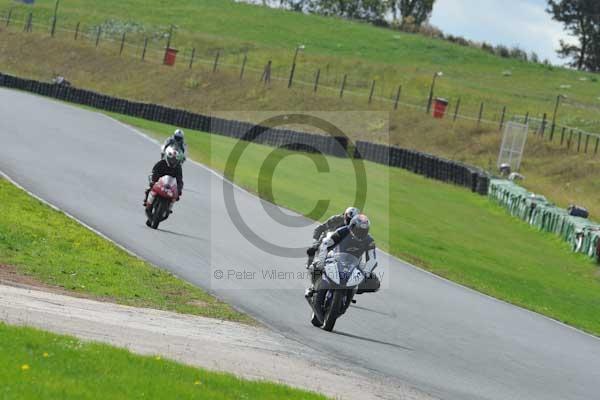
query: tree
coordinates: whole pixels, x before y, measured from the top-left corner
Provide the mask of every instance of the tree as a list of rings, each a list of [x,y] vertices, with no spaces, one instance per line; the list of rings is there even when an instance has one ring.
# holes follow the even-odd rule
[[[434,4],[436,0],[388,0],[388,9],[396,22],[401,15],[403,22],[410,20],[414,25],[418,27],[428,20],[432,12]]]
[[[329,15],[352,19],[358,19],[370,22],[377,22],[383,20],[388,8],[386,1],[382,0],[309,0],[306,4],[307,11],[323,15]]]
[[[547,11],[551,14],[553,19],[563,24],[566,31],[579,40],[577,44],[567,43],[561,39],[559,49],[557,52],[561,58],[571,59],[571,61],[567,64],[580,70],[600,71],[600,2],[597,0],[548,0],[548,7]]]

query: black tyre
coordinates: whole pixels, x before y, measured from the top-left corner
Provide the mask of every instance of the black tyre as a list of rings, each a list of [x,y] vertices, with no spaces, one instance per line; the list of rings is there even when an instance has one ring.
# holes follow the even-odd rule
[[[311,322],[313,326],[321,328],[322,324],[314,313],[313,312]]]
[[[323,329],[329,332],[331,332],[333,329],[337,319],[341,314],[341,309],[345,292],[344,290],[334,290],[333,298],[332,298],[330,307],[327,310],[325,314],[325,318],[323,326]]]
[[[157,229],[161,220],[162,216],[166,210],[165,209],[166,205],[165,201],[161,199],[157,199],[155,204],[153,208],[153,213],[152,217],[151,226],[153,229]]]

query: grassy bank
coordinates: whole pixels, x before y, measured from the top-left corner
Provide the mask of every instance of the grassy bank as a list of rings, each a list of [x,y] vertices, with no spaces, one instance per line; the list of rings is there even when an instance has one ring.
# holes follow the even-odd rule
[[[51,39],[45,35],[32,34],[0,33],[0,71],[48,81],[57,71],[65,74],[78,86],[131,99],[150,101],[201,112],[235,111],[238,118],[253,120],[253,114],[245,111],[276,110],[313,110],[334,111],[347,110],[390,111],[390,105],[376,100],[366,107],[364,99],[348,96],[341,99],[325,95],[320,91],[316,96],[310,88],[298,86],[288,89],[282,82],[275,82],[270,86],[259,85],[257,77],[240,82],[238,73],[225,70],[216,73],[178,68],[173,69],[120,56],[114,48],[96,48],[87,43]],[[399,110],[383,116],[366,118],[360,113],[341,113],[338,121],[332,122],[348,128],[346,133],[355,138],[394,144],[423,151],[493,169],[500,145],[500,135],[496,126],[483,125],[479,130],[472,122],[439,121],[424,117],[423,112],[401,106]],[[600,156],[578,154],[530,135],[521,172],[526,176],[525,185],[532,191],[544,194],[562,206],[574,203],[586,206],[594,218],[600,218],[600,189],[596,177],[600,169]],[[389,120],[389,133],[386,128],[385,118]]]
[[[5,180],[0,179],[0,204],[2,204],[3,216],[0,220],[0,269],[2,264],[12,266],[17,273],[37,281],[83,295],[133,306],[154,308],[249,323],[249,318],[197,288],[127,253],[69,218],[34,199]]]
[[[4,399],[89,399],[106,398],[117,399],[150,398],[223,399],[325,399],[321,396],[272,383],[246,381],[227,374],[215,373],[183,365],[156,357],[146,357],[135,355],[127,351],[100,344],[82,342],[72,337],[56,335],[34,329],[11,327],[0,323],[0,397]]]
[[[596,265],[583,255],[571,253],[568,245],[553,235],[542,233],[511,217],[502,209],[483,197],[477,196],[461,188],[436,182],[398,169],[390,169],[371,163],[366,163],[369,190],[365,211],[373,221],[373,233],[379,246],[432,272],[496,297],[541,313],[596,334],[600,336],[600,274]],[[273,181],[274,202],[307,213],[318,199],[331,199],[330,214],[338,212],[354,200],[353,176],[347,160],[328,158],[331,171],[328,176],[326,186],[322,184],[323,174],[309,172],[315,170],[312,161],[304,155],[288,153],[289,157],[285,157],[275,170]],[[235,143],[233,139],[191,131],[187,135],[192,157],[221,171]],[[258,187],[260,166],[273,149],[258,145],[250,145],[238,165],[236,182],[256,193]],[[140,128],[159,138],[164,138],[172,131],[172,127],[128,117],[113,115],[120,120]]]
[[[523,115],[528,111],[537,116],[552,112],[556,96],[561,93],[570,95],[560,116],[560,121],[598,131],[600,124],[596,115],[599,109],[598,92],[600,85],[594,76],[569,70],[496,57],[478,49],[463,47],[440,40],[376,27],[367,24],[266,8],[225,0],[182,0],[175,4],[156,0],[99,1],[87,0],[67,0],[60,3],[58,26],[73,31],[79,21],[81,32],[90,34],[93,47],[97,27],[101,25],[103,33],[118,41],[110,45],[116,52],[122,32],[128,32],[129,40],[138,47],[126,46],[125,53],[139,55],[144,35],[153,38],[150,43],[156,50],[165,46],[164,34],[172,23],[176,28],[172,43],[181,50],[180,57],[189,56],[191,48],[196,48],[196,56],[207,63],[202,68],[209,69],[217,51],[221,50],[220,59],[222,64],[240,65],[243,52],[249,51],[248,67],[262,69],[269,59],[273,60],[274,74],[287,80],[295,48],[302,44],[306,48],[299,54],[296,78],[312,83],[317,68],[321,68],[321,84],[338,88],[344,74],[348,74],[349,90],[368,94],[372,80],[377,81],[375,94],[387,98],[394,94],[398,85],[402,83],[404,96],[420,104],[425,104],[433,72],[442,71],[446,74],[438,83],[438,94],[453,99],[461,98],[464,111],[473,117],[477,115],[481,100],[487,103],[485,114],[488,118],[496,116],[504,106]],[[15,29],[20,31],[29,11],[34,12],[34,21],[45,26],[34,26],[34,30],[47,32],[55,4],[54,0],[37,0],[34,6],[16,5],[12,0],[0,0],[0,9],[5,15],[12,6]],[[72,41],[73,32],[58,33]],[[163,57],[158,50],[153,57],[159,61]]]

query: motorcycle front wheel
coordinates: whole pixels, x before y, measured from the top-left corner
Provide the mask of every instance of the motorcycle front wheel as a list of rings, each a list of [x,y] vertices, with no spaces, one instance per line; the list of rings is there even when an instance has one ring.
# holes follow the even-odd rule
[[[166,207],[169,207],[168,206],[167,202],[163,199],[155,199],[155,203],[153,207],[153,212],[152,216],[151,227],[154,229],[158,229],[159,224],[161,221],[162,216],[166,211]]]
[[[325,318],[323,326],[323,329],[329,332],[332,331],[337,319],[342,313],[342,307],[343,301],[345,294],[345,290],[333,290],[333,297],[330,305],[325,314]]]

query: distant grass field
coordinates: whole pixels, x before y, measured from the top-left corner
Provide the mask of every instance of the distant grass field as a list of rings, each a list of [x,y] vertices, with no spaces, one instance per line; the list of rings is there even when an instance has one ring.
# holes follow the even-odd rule
[[[342,99],[319,92],[316,96],[310,87],[298,86],[288,90],[284,82],[276,82],[266,87],[258,82],[259,77],[248,75],[243,81],[239,82],[239,71],[224,70],[213,73],[204,69],[168,68],[149,62],[142,63],[136,58],[118,56],[118,47],[114,43],[95,49],[93,43],[69,40],[53,40],[46,34],[35,33],[29,34],[0,32],[0,71],[47,81],[57,73],[62,73],[72,80],[76,86],[130,99],[154,102],[204,113],[234,111],[235,118],[255,121],[252,111],[271,110],[296,111],[308,110],[337,111],[351,110],[386,111],[387,115],[366,119],[362,113],[341,113],[339,119],[331,121],[343,127],[352,138],[394,144],[474,164],[494,171],[501,138],[497,125],[483,125],[479,128],[471,121],[436,120],[424,116],[422,111],[403,106],[390,113],[390,104],[375,100],[369,105],[365,105],[365,99],[347,95]],[[579,204],[587,207],[595,219],[600,218],[600,187],[596,178],[600,170],[600,156],[578,154],[557,145],[558,134],[553,145],[530,134],[521,171],[526,177],[524,184],[532,191],[543,194],[565,207],[569,204]]]
[[[245,399],[267,400],[292,399],[326,399],[322,396],[272,383],[243,380],[228,374],[212,372],[182,365],[159,357],[139,356],[124,350],[100,344],[82,342],[72,337],[53,334],[29,328],[13,327],[0,323],[0,399],[135,399],[139,398],[232,400]]]
[[[66,290],[128,305],[160,309],[250,323],[250,318],[234,310],[228,305],[217,300],[203,291],[175,277],[171,274],[130,255],[63,214],[48,207],[0,177],[0,202],[4,216],[0,220],[0,264],[15,266],[17,273],[24,274],[44,283],[60,287]]]
[[[391,169],[367,162],[368,200],[364,210],[373,221],[373,233],[379,246],[398,256],[435,273],[493,296],[541,313],[596,334],[600,336],[600,274],[596,265],[583,255],[571,253],[567,244],[551,234],[542,233],[515,219],[485,197],[477,196],[464,189],[430,180],[399,169]],[[276,168],[273,177],[274,202],[307,214],[318,199],[332,199],[327,215],[337,213],[354,201],[353,176],[347,159],[327,158],[331,171],[327,176],[327,185],[323,185],[323,174],[315,173],[314,163],[306,155],[295,153],[279,153],[287,156]],[[187,133],[191,157],[216,169],[222,171],[235,143],[234,139],[191,131]],[[259,180],[259,168],[273,148],[250,144],[237,168],[236,182],[256,193]],[[173,127],[118,115],[111,115],[124,122],[136,126],[161,139],[172,132]]]
[[[174,3],[157,0],[63,0],[60,4],[58,27],[73,30],[79,20],[82,24],[82,31],[94,33],[94,27],[110,20],[118,21],[105,26],[105,30],[117,39],[124,24],[138,23],[134,30],[153,35],[157,32],[165,32],[171,23],[177,27],[173,42],[181,51],[180,58],[195,46],[197,55],[210,64],[217,50],[221,50],[221,62],[240,66],[242,52],[249,50],[249,66],[261,68],[272,58],[276,76],[287,78],[295,48],[299,45],[305,46],[298,59],[297,78],[312,83],[317,68],[321,68],[321,83],[338,88],[343,76],[347,72],[349,89],[366,94],[373,79],[377,81],[375,94],[388,99],[394,95],[399,84],[403,84],[403,98],[410,102],[425,105],[433,72],[443,71],[445,75],[438,82],[436,94],[455,100],[460,96],[465,114],[477,116],[481,100],[486,103],[484,118],[498,118],[503,106],[507,106],[510,113],[541,115],[545,112],[551,115],[557,94],[567,94],[558,122],[600,132],[600,119],[596,116],[600,110],[600,83],[595,75],[496,57],[477,49],[463,47],[440,40],[379,28],[362,23],[290,12],[223,0],[182,0]],[[12,6],[15,30],[21,30],[28,12],[33,10],[35,22],[48,26],[54,8],[55,0],[37,0],[34,6],[18,5],[12,0],[0,0],[0,9],[5,15]],[[131,40],[141,45],[141,33],[131,32]],[[164,48],[165,40],[150,42],[157,48]],[[126,52],[140,52],[140,49],[126,48]],[[58,35],[72,39],[72,33]]]

